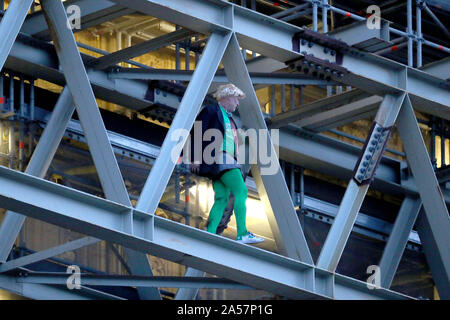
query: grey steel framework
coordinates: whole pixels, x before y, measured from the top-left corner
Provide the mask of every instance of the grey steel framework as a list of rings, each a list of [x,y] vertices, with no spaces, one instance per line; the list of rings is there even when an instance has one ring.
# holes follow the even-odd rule
[[[25,74],[32,69],[33,76],[65,86],[25,173],[0,167],[0,207],[8,210],[0,229],[0,288],[33,298],[100,298],[117,299],[117,297],[87,288],[76,293],[50,285],[64,283],[64,275],[32,272],[22,267],[31,263],[103,240],[124,245],[132,276],[126,277],[83,277],[83,285],[114,286],[137,286],[141,299],[161,299],[159,287],[180,287],[176,299],[195,298],[198,288],[261,289],[293,299],[408,299],[412,297],[388,290],[417,216],[419,234],[441,298],[450,299],[450,220],[446,204],[450,197],[439,185],[414,113],[414,109],[442,118],[450,120],[448,83],[441,77],[350,46],[327,35],[327,24],[324,18],[323,35],[317,32],[317,13],[320,6],[326,18],[328,10],[343,13],[323,1],[311,1],[313,14],[313,32],[287,23],[288,19],[278,19],[222,0],[147,0],[77,1],[90,14],[113,7],[120,8],[111,18],[135,11],[171,22],[183,28],[154,40],[90,61],[80,54],[72,32],[66,26],[67,16],[63,3],[58,0],[41,0],[42,13],[23,23],[34,0],[12,0],[0,24],[0,38],[4,42],[0,52],[0,66]],[[257,191],[264,205],[280,254],[271,253],[156,216],[155,212],[175,166],[170,160],[172,150],[176,144],[185,142],[185,137],[178,141],[170,140],[174,131],[181,128],[190,130],[204,99],[214,82],[225,82],[226,78],[243,89],[247,97],[241,104],[241,123],[248,128],[268,130],[267,123],[279,128],[293,122],[319,132],[370,114],[376,114],[372,131],[358,156],[347,157],[325,145],[314,155],[314,148],[294,152],[317,163],[334,160],[328,169],[339,168],[350,180],[318,260],[314,263],[273,145],[268,146],[277,168],[275,175],[261,175],[262,162],[251,168]],[[110,136],[106,130],[95,99],[100,98],[134,109],[148,106],[146,83],[139,79],[172,79],[179,80],[190,80],[171,125],[136,206],[132,206],[115,156]],[[381,287],[368,287],[366,283],[335,272],[372,180],[374,186],[407,194],[381,259]],[[340,84],[364,90],[368,95],[359,95],[359,101],[335,112],[326,111],[304,119],[302,113],[315,108],[307,105],[267,120],[259,105],[253,84],[265,84],[252,79],[252,64],[245,61],[241,47],[259,53],[268,73],[287,66],[296,71],[308,68],[329,71],[327,82],[295,73],[298,77],[276,75],[271,84]],[[96,167],[106,199],[100,198],[41,179],[45,174],[75,110],[79,115],[81,127]],[[145,68],[133,70],[108,70],[110,66],[196,34],[208,35],[208,39],[194,72],[184,73],[164,73]],[[14,260],[6,261],[27,215],[31,217],[85,234],[87,237]],[[382,156],[394,124],[400,134],[408,164],[414,178],[405,183],[395,179],[388,161]],[[185,278],[155,277],[146,253],[188,266]],[[288,158],[303,138],[280,131],[281,153]],[[390,28],[390,32],[408,37],[408,62],[412,61],[412,41],[436,47],[434,43],[421,38],[420,29],[414,39],[411,27],[407,33]],[[54,45],[33,39],[31,35],[44,40],[50,35]],[[205,271],[223,279],[203,278]],[[215,74],[221,61],[224,67],[224,74]],[[407,0],[408,18],[411,10],[411,0]],[[418,45],[418,58],[422,54]]]

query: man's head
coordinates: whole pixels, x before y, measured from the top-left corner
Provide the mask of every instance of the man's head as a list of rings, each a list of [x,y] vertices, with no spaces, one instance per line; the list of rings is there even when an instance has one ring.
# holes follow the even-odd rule
[[[217,90],[214,94],[214,96],[219,103],[229,112],[234,112],[239,104],[239,99],[245,98],[245,94],[237,87],[230,83],[228,84],[219,86]]]

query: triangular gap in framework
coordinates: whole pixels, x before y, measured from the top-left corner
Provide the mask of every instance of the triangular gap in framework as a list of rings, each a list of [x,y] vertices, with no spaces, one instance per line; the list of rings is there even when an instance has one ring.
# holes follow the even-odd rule
[[[146,212],[155,213],[175,167],[176,163],[171,157],[174,149],[179,148],[177,159],[188,137],[185,133],[190,132],[193,126],[196,117],[211,84],[231,37],[231,32],[225,33],[214,32],[210,36],[204,49],[201,57],[187,88],[168,132],[161,147],[159,155],[152,168],[139,198],[136,209]],[[197,291],[184,288],[180,288],[177,297],[193,297]],[[191,268],[187,268],[186,275],[193,274],[201,275],[205,273],[198,270]],[[181,135],[177,136],[177,130],[184,130]]]
[[[230,39],[232,33],[224,33],[215,32],[210,35],[204,50],[183,97],[168,132],[160,149],[160,153],[151,170],[141,194],[139,201],[136,207],[139,210],[151,213],[155,212],[175,167],[176,163],[172,153],[177,153],[176,157],[177,159],[188,137],[186,133],[190,132],[192,128],[196,117],[206,95]]]
[[[381,159],[391,131],[400,111],[404,105],[406,93],[401,92],[397,94],[386,93],[379,107],[368,136],[353,171],[352,176],[347,186],[343,197],[340,203],[338,211],[331,227],[328,233],[317,262],[317,267],[333,272],[336,270],[357,217],[357,216],[376,171],[378,163]]]
[[[222,60],[227,78],[231,82],[240,88],[245,92],[247,97],[240,102],[240,113],[243,124],[246,128],[253,129],[264,134],[269,139],[258,141],[258,148],[264,143],[266,144],[270,159],[269,166],[265,166],[259,158],[257,163],[252,165],[252,174],[255,180],[260,197],[265,207],[266,212],[277,246],[282,254],[294,259],[313,265],[313,261],[301,226],[296,213],[284,176],[280,167],[277,155],[266,125],[247,67],[241,53],[236,34],[233,34],[224,56]],[[275,135],[272,131],[272,137]]]
[[[63,70],[67,85],[71,93],[93,160],[105,194],[107,199],[114,201],[131,208],[129,196],[103,122],[88,76],[72,31],[66,27],[67,17],[63,4],[59,1],[42,0],[41,5],[52,37],[62,70]],[[126,248],[125,252],[133,275],[153,275],[150,263],[146,254]],[[161,299],[158,288],[138,288],[139,294],[142,299]],[[123,231],[133,234],[132,211],[124,218]]]
[[[399,114],[399,118],[397,122],[397,128],[401,138],[406,156],[417,186],[424,208],[423,212],[419,215],[418,224],[418,230],[420,238],[426,244],[424,248],[427,260],[429,264],[439,291],[439,294],[442,299],[450,299],[450,237],[448,232],[450,229],[450,217],[445,200],[435,173],[416,118],[410,96],[406,95],[406,104]]]
[[[76,43],[73,34],[71,30],[63,27],[66,23],[67,16],[64,8],[62,4],[47,0],[43,0],[41,4],[51,35],[67,85],[71,93],[82,128],[105,194],[107,198],[127,206],[131,205],[125,185],[120,171],[99,110],[98,105]]]
[[[0,23],[0,35],[2,39],[2,44],[0,48],[0,72],[3,68],[4,64],[7,59],[10,52],[26,18],[29,10],[34,0],[26,0],[22,1],[10,1],[9,5]],[[1,233],[0,234],[0,262],[5,262],[22,227],[25,217],[13,212],[8,211],[3,220],[0,229]]]
[[[66,86],[62,91],[52,112],[49,120],[42,134],[25,171],[28,174],[43,178],[46,174],[61,141],[67,126],[75,109],[69,89]],[[7,212],[0,227],[0,242],[2,245],[0,248],[0,261],[6,261],[9,254],[26,218],[25,216],[9,211]]]

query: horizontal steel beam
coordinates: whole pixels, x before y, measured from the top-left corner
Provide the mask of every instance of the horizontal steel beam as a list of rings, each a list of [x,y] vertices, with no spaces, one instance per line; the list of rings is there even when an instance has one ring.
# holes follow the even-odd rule
[[[310,6],[311,5],[307,3],[305,4],[300,5],[287,9],[285,9],[276,13],[271,15],[271,17],[279,19],[283,17],[284,16],[289,15],[295,13],[300,10]]]
[[[188,288],[211,289],[228,289],[253,290],[253,288],[236,282],[221,278],[205,277],[185,277],[163,276],[154,276],[150,277],[140,276],[101,275],[85,274],[80,273],[80,285],[85,286],[107,286],[130,287],[152,287],[175,288]],[[25,273],[21,272],[22,276],[17,277],[17,282],[22,283],[64,285],[67,283],[68,273],[47,273],[39,272]]]
[[[81,286],[80,290],[69,290],[65,287],[28,283],[18,282],[16,275],[0,274],[0,288],[10,292],[30,299],[39,300],[90,300],[94,299],[109,300],[125,300],[122,298],[93,289]]]
[[[302,298],[341,298],[329,290],[325,290],[323,286],[315,288],[316,274],[313,266],[253,247],[175,222],[151,215],[44,180],[5,168],[0,167],[0,184],[5,187],[0,189],[0,206],[40,220],[122,245],[138,251],[147,253],[229,279],[254,287],[295,299]],[[369,295],[373,299],[393,298],[404,299],[409,297],[387,290],[370,290],[366,287],[358,287],[358,280],[348,280],[352,284],[345,287],[357,297]],[[321,270],[320,279],[326,278],[328,283],[333,280],[333,274]],[[134,236],[127,232],[130,218],[133,220]],[[154,219],[154,235],[149,228],[149,219]],[[317,284],[323,283],[317,279]]]
[[[423,66],[419,69],[425,72],[433,75],[442,79],[449,79],[450,77],[450,57],[446,58]]]
[[[383,236],[389,236],[393,229],[394,225],[388,222],[372,216],[366,213],[360,211],[355,222],[355,226],[352,231],[357,233],[364,234],[361,231],[369,230]],[[303,208],[314,213],[318,213],[322,216],[332,218],[330,219],[322,219],[322,221],[331,224],[336,215],[340,206],[307,196],[305,196]],[[421,244],[420,238],[415,230],[411,230],[407,238],[411,245],[417,246]]]
[[[285,62],[303,57],[303,54],[293,51],[293,37],[303,29],[257,12],[228,2],[215,0],[138,0],[131,2],[127,0],[111,0],[114,2],[131,8],[139,12],[163,19],[201,33],[208,34],[215,30],[234,31],[237,35],[240,45],[245,48],[280,61]],[[433,76],[388,59],[368,53],[360,53],[356,55],[352,52],[343,54],[341,66],[350,72],[342,78],[336,80],[347,85],[363,89],[375,95],[383,95],[387,93],[393,93],[406,92],[412,96],[416,107],[421,111],[450,119],[450,109],[448,103],[450,99],[450,92],[442,80]],[[324,47],[316,43],[312,48],[305,45],[300,46],[300,52],[322,56]],[[334,61],[332,56],[327,56],[330,61]]]
[[[307,117],[344,105],[366,98],[370,95],[363,91],[358,89],[352,89],[354,90],[347,91],[343,93],[334,95],[317,100],[310,103],[299,106],[291,110],[279,114],[267,120],[271,128],[280,128],[296,122]]]
[[[366,20],[358,21],[334,30],[327,34],[345,42],[349,45],[363,50],[372,52],[383,49],[387,47],[391,47],[393,45],[390,41],[389,26],[390,22],[381,18],[380,23],[380,28],[368,29]]]
[[[59,255],[66,252],[71,251],[102,241],[95,238],[87,237],[84,238],[79,239],[48,249],[44,250],[12,260],[10,260],[0,265],[0,273],[2,273],[40,261]]]
[[[325,111],[303,119],[293,123],[293,124],[303,128],[317,132],[325,131],[343,125],[350,123],[357,120],[367,118],[376,114],[377,109],[381,103],[382,98],[378,96],[372,96],[328,111]]]
[[[187,70],[175,70],[163,69],[145,70],[134,68],[122,68],[111,71],[108,75],[109,79],[122,79],[145,80],[165,80],[190,81],[192,77],[193,71]],[[297,75],[282,73],[271,73],[251,72],[250,76],[253,84],[282,84],[305,85],[332,85],[336,83],[328,81],[307,77],[301,77]],[[230,82],[223,71],[218,71],[213,79],[213,82],[225,83]]]

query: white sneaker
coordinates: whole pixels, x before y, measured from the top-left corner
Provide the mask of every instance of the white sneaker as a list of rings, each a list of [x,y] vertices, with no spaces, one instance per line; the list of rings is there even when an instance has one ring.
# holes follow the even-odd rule
[[[247,244],[251,244],[260,243],[264,241],[264,239],[256,236],[253,233],[249,232],[246,235],[242,236],[238,236],[236,240],[237,242]]]

